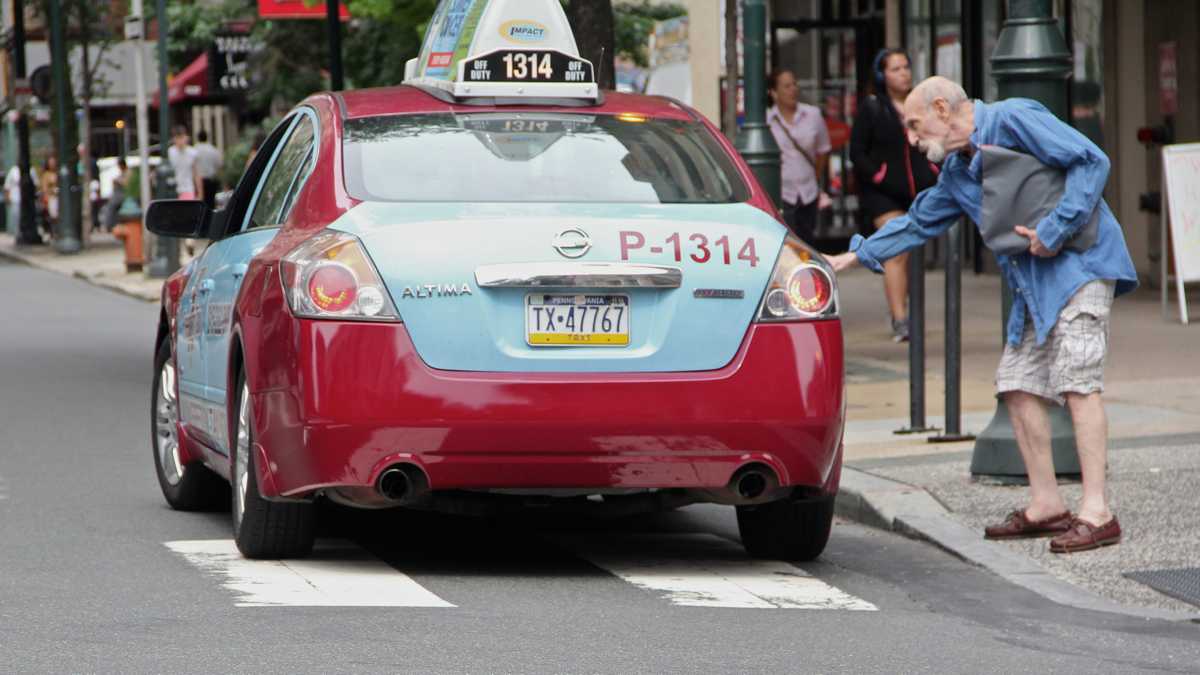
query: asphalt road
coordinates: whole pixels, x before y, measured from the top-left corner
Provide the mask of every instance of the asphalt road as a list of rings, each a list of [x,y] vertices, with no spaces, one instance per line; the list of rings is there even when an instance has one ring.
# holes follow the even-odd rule
[[[156,307],[45,272],[0,262],[5,311],[0,326],[0,669],[6,672],[1042,672],[1200,672],[1200,627],[1065,609],[916,541],[840,522],[822,561],[797,567],[748,560],[740,550],[732,508],[694,507],[656,516],[619,520],[584,520],[543,512],[490,521],[401,512],[369,513],[323,508],[318,551],[308,562],[248,564],[229,552],[229,513],[187,514],[167,509],[154,478],[149,442],[150,377]]]

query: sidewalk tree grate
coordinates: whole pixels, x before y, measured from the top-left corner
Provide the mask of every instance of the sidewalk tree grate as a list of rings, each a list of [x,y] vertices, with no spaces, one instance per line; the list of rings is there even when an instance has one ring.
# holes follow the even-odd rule
[[[1188,568],[1138,571],[1123,573],[1125,577],[1148,586],[1163,594],[1190,604],[1200,607],[1200,568]]]

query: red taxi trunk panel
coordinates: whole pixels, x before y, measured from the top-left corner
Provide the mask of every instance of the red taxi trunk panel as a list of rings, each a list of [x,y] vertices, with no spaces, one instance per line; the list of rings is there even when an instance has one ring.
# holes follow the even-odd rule
[[[413,462],[427,471],[432,489],[541,488],[715,488],[725,486],[736,469],[750,462],[766,463],[778,473],[782,484],[830,488],[844,421],[843,344],[839,321],[753,325],[735,359],[716,371],[647,374],[549,373],[539,374],[483,373],[432,370],[418,358],[404,325],[279,319],[247,333],[261,361],[248,360],[257,434],[267,459],[272,496],[296,496],[329,486],[371,486],[385,467],[397,461]]]

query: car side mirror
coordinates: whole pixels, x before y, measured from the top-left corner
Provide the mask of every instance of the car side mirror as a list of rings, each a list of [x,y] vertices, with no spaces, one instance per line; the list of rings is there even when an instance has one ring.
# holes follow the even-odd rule
[[[160,236],[188,238],[210,238],[209,224],[212,217],[212,211],[203,201],[191,200],[168,199],[152,201],[149,206],[145,219],[146,229]]]

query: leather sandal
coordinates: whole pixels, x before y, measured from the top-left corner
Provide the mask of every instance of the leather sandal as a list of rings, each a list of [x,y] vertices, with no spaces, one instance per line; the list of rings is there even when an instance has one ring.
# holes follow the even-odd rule
[[[1069,511],[1043,519],[1035,521],[1030,520],[1023,509],[1019,509],[1010,513],[1002,523],[985,527],[985,538],[990,540],[1028,538],[1062,534],[1069,530],[1074,519]]]
[[[1102,525],[1097,526],[1077,518],[1073,519],[1068,530],[1052,539],[1049,545],[1049,550],[1054,553],[1070,553],[1090,550],[1119,543],[1122,536],[1121,528],[1115,516]]]

